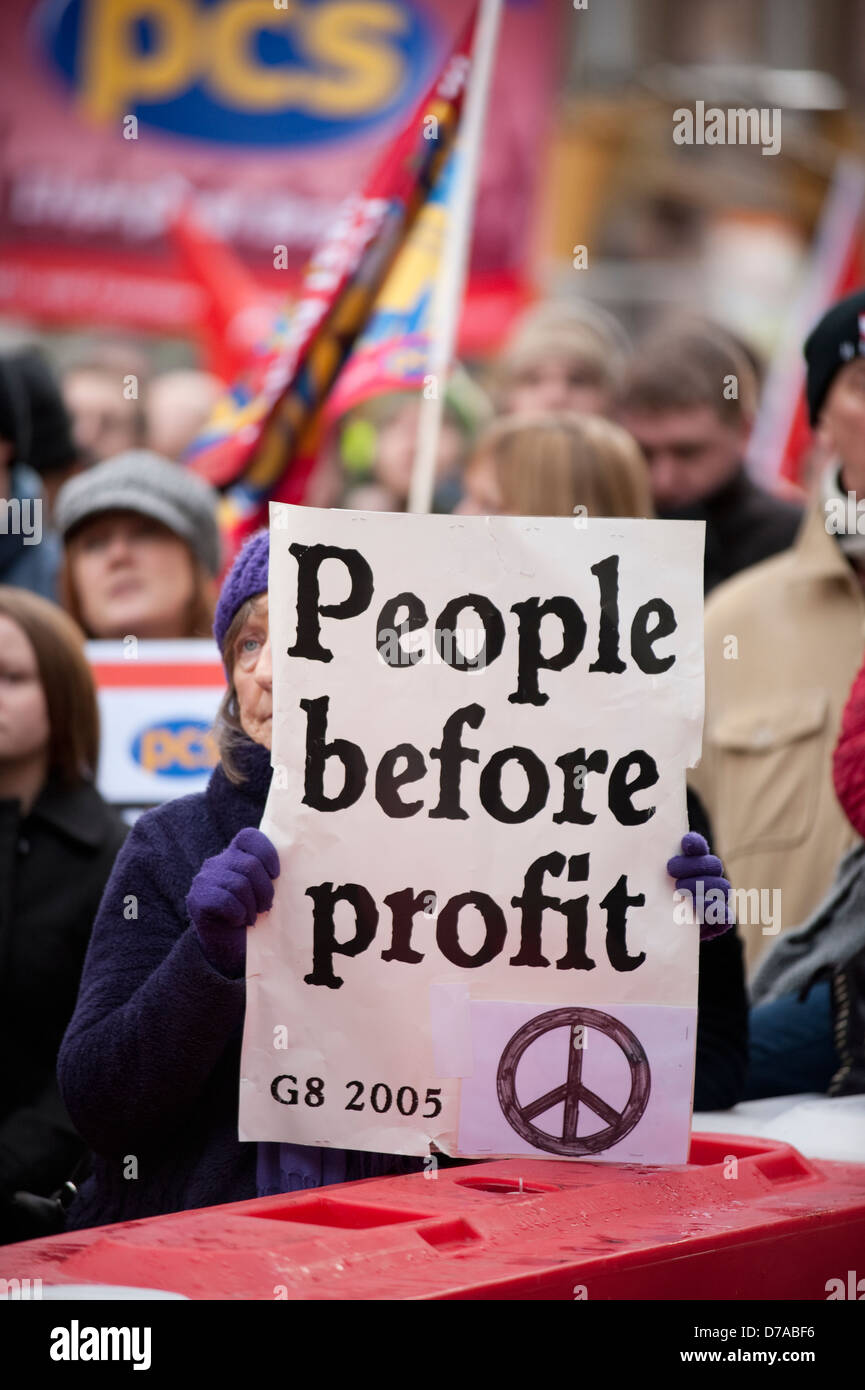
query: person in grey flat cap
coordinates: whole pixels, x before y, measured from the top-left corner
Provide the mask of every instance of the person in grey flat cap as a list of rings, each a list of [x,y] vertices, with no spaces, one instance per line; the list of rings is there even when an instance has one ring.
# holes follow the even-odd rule
[[[119,639],[131,634],[145,640],[210,636],[220,555],[216,492],[206,483],[183,467],[147,450],[135,450],[116,455],[68,481],[58,493],[54,519],[64,547],[59,583],[61,601],[90,638]]]

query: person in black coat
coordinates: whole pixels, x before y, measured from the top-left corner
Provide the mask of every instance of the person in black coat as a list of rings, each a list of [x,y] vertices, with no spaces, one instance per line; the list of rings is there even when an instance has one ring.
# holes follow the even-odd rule
[[[74,1007],[86,949],[101,895],[127,829],[92,785],[98,757],[98,717],[95,690],[78,628],[57,606],[22,589],[0,585],[0,1243],[36,1234],[17,1192],[47,1197],[68,1179],[86,1151],[61,1101],[55,1073],[58,1048]]]

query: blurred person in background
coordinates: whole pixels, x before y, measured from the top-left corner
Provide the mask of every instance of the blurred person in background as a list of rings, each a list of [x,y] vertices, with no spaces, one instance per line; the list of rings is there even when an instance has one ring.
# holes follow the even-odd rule
[[[620,427],[605,419],[563,413],[501,419],[482,435],[466,471],[464,501],[457,510],[461,514],[573,517],[578,507],[583,509],[575,519],[576,526],[591,525],[590,517],[652,517],[647,467],[633,439]],[[742,1098],[747,1054],[747,1004],[741,939],[734,928],[712,939],[711,932],[701,933],[698,1005],[697,1058],[694,1105],[701,1110],[729,1108]],[[688,818],[692,833],[683,842],[683,855],[671,860],[668,868],[682,888],[681,874],[712,875],[711,883],[721,883],[721,862],[708,849],[710,830],[697,797],[688,793]]]
[[[717,849],[736,888],[780,893],[780,921],[748,928],[745,957],[751,971],[778,933],[805,922],[823,898],[841,858],[857,838],[836,797],[831,776],[831,753],[853,677],[862,659],[865,624],[865,534],[858,534],[855,508],[849,527],[846,492],[865,501],[865,339],[860,333],[859,316],[865,313],[865,290],[837,302],[822,318],[805,343],[808,403],[812,426],[834,462],[809,506],[793,547],[734,578],[715,592],[706,607],[706,705],[702,758],[690,778],[707,811]]]
[[[56,524],[64,546],[59,585],[62,602],[90,638],[119,639],[131,634],[140,639],[209,637],[220,559],[216,493],[201,478],[150,451],[131,451],[93,467],[65,484],[56,501]]]
[[[118,366],[113,366],[99,359],[70,366],[62,375],[62,390],[65,403],[71,417],[76,447],[85,463],[89,465],[144,446],[146,434],[146,419],[142,402],[146,384],[139,373],[118,357]]]
[[[225,389],[224,385],[216,376],[203,371],[188,369],[165,372],[153,377],[147,388],[145,406],[147,447],[157,454],[174,461],[180,461],[184,453],[205,425],[219,397]]]
[[[57,606],[22,589],[0,586],[0,939],[4,945],[0,970],[0,1242],[8,1242],[43,1233],[37,1215],[46,1209],[61,1217],[45,1200],[70,1176],[85,1150],[61,1102],[55,1074],[57,1051],[72,1012],[92,924],[125,828],[93,786],[100,746],[96,696],[79,629]]]
[[[28,463],[40,475],[43,504],[43,530],[50,528],[57,493],[65,481],[86,466],[74,441],[71,418],[64,402],[58,379],[47,360],[38,348],[29,348],[15,354],[13,361],[20,372],[30,409],[31,433]],[[54,543],[59,559],[59,549],[55,539]]]
[[[347,473],[354,478],[343,497],[343,507],[360,510],[404,511],[408,503],[423,403],[417,392],[391,392],[376,398],[352,413],[339,429],[339,447]],[[476,434],[493,414],[488,397],[461,366],[451,374],[446,387],[436,465],[432,510],[439,513],[451,513],[462,494],[462,470]]]
[[[509,416],[491,425],[482,433],[466,469],[463,500],[456,510],[461,515],[573,516],[579,506],[584,509],[579,516],[651,517],[653,512],[646,465],[633,439],[621,428],[600,417],[582,416],[565,412]]]
[[[736,341],[715,324],[683,323],[661,326],[639,344],[627,370],[620,395],[618,418],[639,443],[648,464],[656,510],[659,518],[705,520],[706,526],[704,585],[706,593],[741,570],[790,547],[804,515],[798,503],[771,495],[746,476],[744,455],[756,408],[757,388],[753,367]]]
[[[44,512],[40,477],[30,464],[34,435],[31,401],[21,364],[14,354],[0,356],[0,583],[19,586],[48,598],[55,598],[59,555],[56,539],[50,534]]]
[[[316,462],[307,479],[302,504],[312,507],[327,508],[349,505],[343,501],[346,491],[346,475],[340,453],[340,444],[335,440],[321,447],[316,453]],[[359,509],[364,509],[361,504]]]
[[[630,349],[626,332],[616,319],[598,307],[585,302],[547,302],[534,306],[521,318],[495,368],[502,411],[509,413],[535,413],[541,411],[571,411],[588,414],[611,415]]]

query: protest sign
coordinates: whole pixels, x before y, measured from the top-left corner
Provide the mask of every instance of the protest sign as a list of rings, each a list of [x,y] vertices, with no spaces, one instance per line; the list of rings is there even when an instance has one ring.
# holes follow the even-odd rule
[[[160,641],[128,638],[124,641],[89,641],[85,648],[97,688],[102,746],[96,785],[106,800],[134,816],[136,812],[181,795],[203,791],[219,757],[211,730],[225,686],[225,675],[217,646],[209,640],[182,640]]]
[[[674,886],[664,866],[687,828],[684,772],[699,757],[703,709],[702,524],[661,521],[452,517],[323,511],[272,504],[269,596],[274,675],[273,782],[262,826],[279,850],[281,866],[272,910],[249,932],[239,1137],[418,1155],[438,1150],[471,1156],[527,1153],[653,1163],[686,1161],[696,1033],[698,927],[674,921]]]

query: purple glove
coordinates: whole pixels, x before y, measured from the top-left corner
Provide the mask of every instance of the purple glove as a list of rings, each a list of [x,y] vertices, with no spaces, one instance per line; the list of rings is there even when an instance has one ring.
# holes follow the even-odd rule
[[[705,839],[698,834],[690,832],[683,836],[681,844],[682,854],[671,858],[667,864],[667,871],[676,881],[677,891],[691,893],[700,925],[700,942],[713,939],[727,931],[735,923],[730,897],[731,885],[724,876],[720,859],[711,853]],[[710,921],[703,920],[707,914]]]
[[[255,827],[246,827],[239,832],[223,852],[206,860],[193,881],[186,902],[187,911],[196,931],[203,953],[212,966],[226,976],[237,979],[245,969],[246,929],[254,923],[259,913],[271,909],[274,895],[273,881],[280,873],[279,857],[271,841]]]

